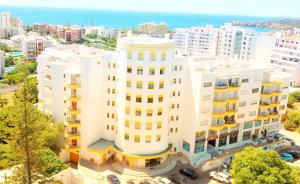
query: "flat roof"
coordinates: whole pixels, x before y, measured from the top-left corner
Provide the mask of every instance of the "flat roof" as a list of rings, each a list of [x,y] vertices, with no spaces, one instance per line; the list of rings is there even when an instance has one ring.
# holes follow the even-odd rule
[[[110,146],[115,146],[115,145],[114,141],[110,141],[105,139],[100,138],[102,139],[100,139],[93,143],[89,145],[88,144],[88,148],[90,148],[101,151],[102,150]]]

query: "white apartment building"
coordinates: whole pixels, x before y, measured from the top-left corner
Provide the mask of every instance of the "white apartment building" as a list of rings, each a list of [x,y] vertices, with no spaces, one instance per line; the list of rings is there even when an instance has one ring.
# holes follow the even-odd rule
[[[203,56],[209,56],[209,57],[218,55],[217,54],[219,33],[219,29],[215,28],[211,25],[208,25],[204,27],[199,27],[183,28],[175,29],[175,32],[173,36],[173,39],[176,45],[178,52],[184,55]]]
[[[271,57],[271,64],[277,69],[284,72],[288,73],[293,74],[293,79],[292,81],[294,86],[300,86],[300,35],[294,34],[288,34],[280,32],[276,33],[276,38]]]
[[[10,12],[1,12],[0,17],[0,37],[9,37],[11,36],[24,34],[23,26],[23,22],[18,18],[12,17]]]
[[[39,55],[43,50],[44,52],[45,48],[51,47],[56,44],[56,41],[49,37],[40,36],[36,35],[32,34],[34,35],[19,35],[11,37],[12,42],[13,40],[13,45],[17,48],[21,49],[25,56],[30,60],[35,60],[38,54]]]
[[[211,159],[211,155],[215,152],[222,152],[249,143],[255,139],[277,131],[281,128],[281,117],[286,110],[290,77],[286,74],[274,72],[269,68],[254,65],[249,62],[226,61],[226,65],[219,60],[206,62],[176,55],[174,42],[165,38],[135,37],[129,35],[118,40],[117,51],[109,52],[87,47],[70,45],[53,48],[47,48],[42,54],[38,56],[39,106],[43,111],[52,114],[56,121],[64,121],[66,128],[65,138],[67,147],[64,152],[65,157],[73,162],[84,161],[100,164],[109,159],[113,159],[118,162],[133,167],[151,167],[162,163],[167,160],[170,154],[182,153],[188,157],[194,166],[198,166],[205,160]]]
[[[220,32],[218,50],[218,55],[223,57],[230,58],[236,58],[244,60],[249,60],[254,58],[255,52],[255,48],[256,34],[255,30],[251,29],[234,26],[233,27],[231,23],[227,23],[222,26],[221,25]]]
[[[102,26],[90,26],[88,27],[84,27],[85,35],[93,33],[97,34],[102,37],[111,38],[117,38],[118,34],[118,30],[111,28],[106,28]]]

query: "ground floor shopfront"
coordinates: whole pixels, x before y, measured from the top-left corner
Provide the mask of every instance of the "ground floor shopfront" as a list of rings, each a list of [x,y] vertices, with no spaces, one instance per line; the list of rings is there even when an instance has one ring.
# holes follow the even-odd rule
[[[143,155],[135,155],[123,152],[115,146],[113,142],[102,139],[90,145],[87,149],[88,153],[83,155],[81,155],[81,159],[83,159],[91,161],[97,164],[101,164],[106,162],[107,160],[112,159],[127,165],[130,167],[139,167],[137,168],[153,167],[159,165],[165,161],[170,153],[172,149],[172,145],[169,145],[168,148],[161,152],[160,153]]]

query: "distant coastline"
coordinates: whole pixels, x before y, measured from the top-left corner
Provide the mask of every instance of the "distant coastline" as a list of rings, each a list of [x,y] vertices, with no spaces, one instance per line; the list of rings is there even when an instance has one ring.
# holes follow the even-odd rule
[[[300,19],[284,19],[280,20],[269,21],[261,22],[262,21],[254,22],[250,22],[232,21],[233,25],[238,26],[244,26],[256,28],[261,28],[278,29],[284,29],[282,30],[292,29],[296,27],[296,28],[300,28]]]
[[[227,22],[261,22],[279,20],[283,18],[275,17],[253,17],[245,16],[223,15],[186,14],[170,13],[139,12],[106,11],[100,10],[69,9],[63,8],[50,8],[24,7],[4,6],[0,6],[0,11],[10,11],[16,16],[21,18],[25,24],[29,25],[35,23],[44,23],[66,25],[66,24],[87,25],[102,25],[106,27],[116,28],[120,29],[125,28],[136,28],[140,23],[152,21],[157,22],[166,22],[171,30],[175,28],[184,28],[194,26],[203,26],[207,24],[211,24],[218,27]],[[255,29],[262,32],[269,31],[272,29],[260,27],[256,27]]]

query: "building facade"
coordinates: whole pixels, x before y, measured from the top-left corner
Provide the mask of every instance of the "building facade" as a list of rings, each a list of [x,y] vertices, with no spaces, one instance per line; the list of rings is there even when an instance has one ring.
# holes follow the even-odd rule
[[[153,22],[146,22],[148,23],[143,23],[138,26],[138,31],[140,31],[140,32],[154,36],[161,37],[165,34],[168,33],[168,26],[167,24],[162,22],[158,24],[157,24]]]
[[[5,52],[0,50],[0,76],[2,77],[5,71],[5,63],[4,56]]]
[[[21,19],[14,17],[13,18],[10,12],[1,12],[0,17],[0,37],[5,37],[9,38],[9,37],[17,35],[21,35],[24,34],[23,25],[23,23]]]
[[[292,81],[294,86],[300,86],[300,35],[296,33],[288,33],[278,32],[277,34],[276,32],[276,37],[271,56],[271,64],[277,69],[284,72],[293,74],[293,79]]]
[[[219,32],[220,31],[212,26],[212,25],[208,25],[204,27],[195,27],[184,29],[176,29],[174,35],[173,34],[173,39],[176,45],[177,50],[183,55],[204,56],[212,57],[217,55]]]
[[[90,27],[85,27],[84,30],[84,35],[91,34],[96,34],[102,37],[110,38],[114,38],[116,39],[118,35],[118,30],[110,28],[106,28],[102,26],[88,26]]]
[[[213,152],[219,152],[241,146],[263,136],[281,129],[281,116],[285,113],[286,109],[290,79],[287,75],[273,72],[271,68],[263,67],[235,61],[228,65],[222,64],[221,60],[211,61],[198,61],[192,58],[175,55],[175,42],[165,38],[134,37],[130,36],[118,39],[117,52],[108,52],[90,48],[75,46],[70,46],[62,48],[49,48],[38,57],[39,105],[40,109],[53,115],[55,121],[64,121],[66,128],[65,139],[67,144],[64,154],[71,161],[85,160],[100,164],[109,159],[113,159],[131,167],[150,167],[164,163],[169,155],[181,153],[187,156],[195,167],[200,165],[204,159],[210,159]]]

